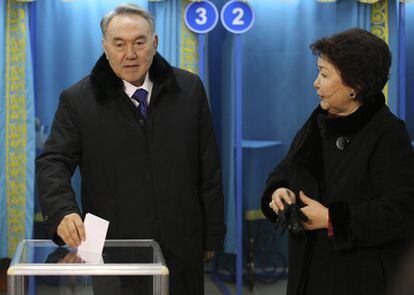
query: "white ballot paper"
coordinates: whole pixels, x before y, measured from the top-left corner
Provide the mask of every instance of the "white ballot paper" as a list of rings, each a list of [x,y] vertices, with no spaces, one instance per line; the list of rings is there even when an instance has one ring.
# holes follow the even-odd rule
[[[87,213],[84,220],[85,232],[86,236],[86,240],[81,242],[78,248],[78,253],[86,252],[91,253],[97,254],[101,255],[103,249],[106,236],[109,225],[109,221],[106,220],[89,213]]]

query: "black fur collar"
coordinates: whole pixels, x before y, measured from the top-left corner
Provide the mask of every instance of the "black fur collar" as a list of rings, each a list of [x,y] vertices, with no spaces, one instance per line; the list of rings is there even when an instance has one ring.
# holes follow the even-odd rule
[[[104,53],[100,56],[90,75],[92,85],[97,101],[101,103],[105,103],[122,95],[124,86],[122,80],[114,74]],[[174,90],[178,88],[173,68],[169,64],[158,52],[154,57],[153,62],[149,70],[149,75],[154,84],[154,86],[159,87],[160,91],[167,89]]]
[[[385,105],[385,98],[381,92],[374,100],[375,102],[364,104],[360,107],[353,113],[347,116],[341,117],[332,117],[328,116],[326,112],[323,111],[317,115],[317,122],[321,133],[320,133],[323,138],[329,138],[354,134],[364,126],[374,115],[381,108]]]
[[[361,107],[355,112],[349,116],[341,118],[328,118],[326,112],[319,106],[315,109],[299,133],[293,148],[286,157],[286,161],[292,165],[297,165],[302,166],[310,172],[317,180],[320,183],[322,175],[322,165],[323,161],[321,151],[321,146],[322,138],[319,124],[321,120],[326,123],[328,135],[334,135],[339,133],[339,135],[349,135],[359,130],[373,117],[375,113],[385,105],[385,99],[382,93],[377,95],[374,103],[370,103]]]

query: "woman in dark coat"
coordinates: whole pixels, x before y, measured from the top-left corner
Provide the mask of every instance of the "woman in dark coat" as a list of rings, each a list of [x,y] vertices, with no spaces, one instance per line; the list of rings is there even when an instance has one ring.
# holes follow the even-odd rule
[[[326,38],[322,38],[310,46],[313,52],[318,55],[318,75],[314,85],[321,102],[295,137],[286,157],[270,174],[262,200],[262,210],[270,221],[277,223],[289,204],[300,207],[300,212],[307,216],[307,221],[302,221],[304,231],[296,233],[289,231],[289,273],[287,294],[302,295],[355,295],[384,294],[391,281],[413,233],[414,205],[414,157],[409,137],[403,121],[394,116],[386,106],[382,90],[388,79],[391,57],[389,49],[385,42],[368,32],[360,29],[352,29]]]

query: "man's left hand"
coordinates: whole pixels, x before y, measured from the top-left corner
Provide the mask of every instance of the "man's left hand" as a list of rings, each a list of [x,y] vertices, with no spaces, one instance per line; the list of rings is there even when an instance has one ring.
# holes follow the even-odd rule
[[[66,264],[73,263],[81,263],[83,262],[81,258],[75,253],[71,252],[69,252],[64,258],[60,259],[57,263],[62,263]]]
[[[214,255],[214,251],[208,250],[204,250],[203,254],[204,262],[206,262],[210,260],[213,256]]]
[[[300,209],[308,218],[308,221],[303,223],[304,228],[307,230],[328,229],[328,216],[329,212],[328,208],[327,208],[317,201],[308,197],[301,191],[299,194],[299,196],[302,201],[306,206]]]

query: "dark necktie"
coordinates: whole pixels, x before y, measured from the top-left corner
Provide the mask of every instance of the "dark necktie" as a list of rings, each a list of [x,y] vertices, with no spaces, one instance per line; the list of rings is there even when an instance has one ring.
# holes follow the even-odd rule
[[[141,88],[139,89],[137,89],[132,96],[132,98],[139,102],[139,106],[138,107],[141,114],[144,118],[145,119],[147,119],[147,108],[148,110],[147,97],[148,93],[145,89]]]

